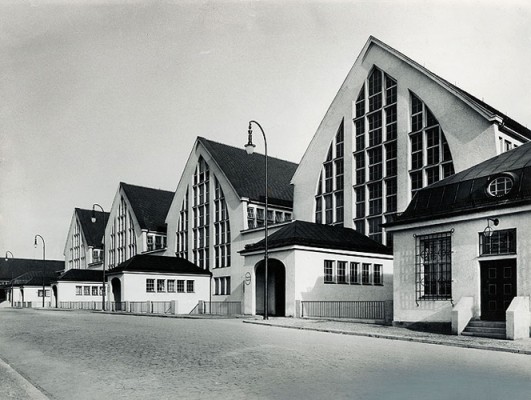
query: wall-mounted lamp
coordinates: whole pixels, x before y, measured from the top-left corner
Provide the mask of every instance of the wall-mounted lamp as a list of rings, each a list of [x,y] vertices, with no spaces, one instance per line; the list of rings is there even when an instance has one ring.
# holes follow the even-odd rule
[[[492,221],[494,227],[499,225],[499,219],[497,218],[487,218],[487,226],[484,230],[483,233],[485,237],[491,237],[494,231],[490,224]]]

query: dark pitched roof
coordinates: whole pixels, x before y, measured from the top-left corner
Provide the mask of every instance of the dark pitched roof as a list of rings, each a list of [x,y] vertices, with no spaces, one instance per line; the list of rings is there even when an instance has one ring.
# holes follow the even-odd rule
[[[66,271],[57,277],[56,281],[73,281],[94,282],[101,282],[103,277],[103,273],[101,270],[83,269],[71,269]]]
[[[431,185],[417,192],[405,211],[392,223],[386,226],[393,226],[416,221],[482,211],[523,204],[531,203],[531,142],[510,151],[501,154]],[[503,173],[508,173],[514,181],[513,189],[504,197],[494,197],[488,194],[487,187],[492,180]]]
[[[75,211],[77,215],[86,240],[88,245],[97,248],[102,248],[102,239],[104,234],[105,228],[105,224],[108,220],[109,216],[109,213],[100,211],[94,211],[94,213],[96,220],[93,224],[92,219],[93,211],[89,210],[77,208],[76,207]]]
[[[50,286],[51,282],[56,280],[58,273],[51,271],[45,271],[43,274],[43,271],[31,271],[23,274],[17,277],[13,281],[13,286],[42,286],[44,281],[44,286]]]
[[[150,272],[166,272],[179,274],[212,275],[209,271],[199,268],[196,265],[185,259],[177,257],[172,257],[149,255],[136,255],[115,267],[108,271],[107,274],[119,273],[125,271]]]
[[[304,246],[353,251],[382,254],[392,254],[391,250],[383,245],[359,233],[352,229],[336,226],[332,226],[302,221],[294,221],[283,227],[268,237],[268,248],[272,249],[292,245],[300,245]],[[265,246],[265,240],[262,240],[257,243],[245,246],[245,250],[241,251],[242,254],[254,251],[264,250]]]
[[[11,279],[32,271],[42,274],[43,268],[47,272],[54,272],[63,271],[65,267],[64,261],[54,260],[46,260],[13,258],[5,259],[3,256],[0,260],[0,280],[11,280]]]
[[[248,155],[242,145],[242,149],[215,142],[198,136],[198,141],[204,146],[221,169],[236,191],[240,198],[245,197],[257,201],[264,202],[265,162],[265,155],[256,153]],[[291,162],[268,156],[268,173],[269,201],[273,204],[282,205],[291,207],[293,203],[293,188],[290,182],[298,166],[297,164]]]
[[[166,232],[166,225],[165,220],[174,196],[174,192],[133,185],[121,182],[120,185],[123,189],[129,201],[141,228],[151,231],[162,232]]]
[[[448,81],[418,63],[402,53],[376,38],[370,35],[369,42],[375,43],[391,51],[425,73],[434,77],[438,80],[446,85],[453,90],[459,93],[464,99],[491,114],[498,116],[502,121],[501,125],[513,130],[526,137],[531,139],[531,130],[509,117],[495,108]]]

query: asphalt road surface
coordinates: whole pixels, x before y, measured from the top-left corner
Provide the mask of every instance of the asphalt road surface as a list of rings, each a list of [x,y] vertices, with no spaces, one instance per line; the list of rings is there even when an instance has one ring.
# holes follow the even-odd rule
[[[244,324],[241,320],[156,318],[81,312],[21,310],[1,309],[0,314],[0,357],[52,399],[385,399],[460,399],[505,400],[531,399],[531,356],[335,334]]]

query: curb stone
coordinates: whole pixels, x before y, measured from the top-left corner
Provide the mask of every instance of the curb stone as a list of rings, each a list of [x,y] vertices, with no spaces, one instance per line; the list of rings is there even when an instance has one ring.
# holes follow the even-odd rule
[[[49,400],[49,398],[39,389],[13,368],[4,360],[0,357],[0,387],[2,396],[7,396],[6,399],[35,400]]]
[[[279,324],[254,321],[242,320],[243,323],[290,329],[313,331],[354,336],[359,336],[376,338],[402,341],[415,342],[453,347],[467,348],[494,351],[531,355],[531,351],[522,349],[515,349],[477,344],[452,341],[429,339],[413,337],[393,335],[377,334],[362,332],[348,331],[332,329],[295,326],[288,326]]]

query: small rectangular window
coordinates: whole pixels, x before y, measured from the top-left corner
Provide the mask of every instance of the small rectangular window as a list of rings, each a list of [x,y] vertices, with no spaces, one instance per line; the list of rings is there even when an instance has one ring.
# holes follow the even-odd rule
[[[157,279],[157,292],[165,292],[165,280],[163,279]]]
[[[510,229],[508,230],[500,230],[492,231],[490,236],[486,236],[482,231],[480,234],[480,247],[479,251],[481,256],[492,255],[516,254],[516,229]]]
[[[98,296],[98,286],[92,286],[92,296]]]
[[[82,295],[83,293],[83,291],[82,286],[76,286],[76,295]]]
[[[177,280],[177,292],[180,293],[184,293],[185,291],[185,281],[183,280]]]
[[[374,285],[383,285],[382,269],[382,265],[378,264],[374,264],[373,277],[373,281]]]
[[[355,262],[351,262],[350,265],[350,272],[349,276],[350,284],[359,284],[359,263]]]
[[[167,280],[167,291],[170,292],[175,292],[175,280]]]
[[[347,283],[346,278],[346,266],[347,262],[345,261],[338,261],[337,268],[337,283]]]
[[[146,279],[146,292],[153,292],[155,291],[154,284],[154,279]]]
[[[330,260],[325,260],[324,263],[324,283],[334,283],[333,276],[333,264],[334,262]]]
[[[193,293],[194,291],[194,280],[187,280],[186,283],[186,289],[187,293]]]
[[[365,285],[369,285],[371,284],[370,279],[370,264],[363,263],[362,266],[362,284]]]
[[[90,296],[91,294],[91,287],[89,286],[84,286],[84,295],[86,296]]]

